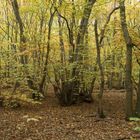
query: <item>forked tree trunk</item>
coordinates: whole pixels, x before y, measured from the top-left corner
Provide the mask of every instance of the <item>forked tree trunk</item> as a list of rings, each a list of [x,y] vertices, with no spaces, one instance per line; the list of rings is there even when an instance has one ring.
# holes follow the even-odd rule
[[[104,77],[104,72],[103,67],[101,63],[101,56],[100,49],[102,45],[102,41],[103,41],[106,28],[109,22],[112,15],[115,11],[119,9],[119,7],[115,7],[109,14],[105,23],[101,31],[101,35],[99,40],[98,30],[97,21],[96,19],[95,22],[94,26],[95,34],[96,47],[97,53],[97,61],[100,73],[100,89],[98,97],[99,98],[98,105],[98,111],[99,117],[104,118],[105,116],[103,112],[103,100],[102,102],[103,98],[102,100],[104,89],[104,82],[105,84]]]
[[[79,70],[77,68],[79,65],[80,60],[82,60],[80,53],[84,48],[83,47],[84,43],[84,39],[88,24],[89,19],[93,5],[96,1],[97,0],[88,0],[86,3],[80,25],[77,37],[76,46],[76,51],[75,55],[72,55],[73,58],[70,60],[70,64],[72,62],[76,62],[76,66],[72,69],[72,73],[70,77],[67,78],[73,79],[75,80],[65,82],[61,92],[62,92],[60,97],[62,104],[67,106],[73,104],[79,97],[79,95],[80,81],[76,79],[80,79],[78,74]],[[69,33],[69,40],[70,44],[73,49],[71,52],[73,53],[73,51],[75,48],[75,44],[73,42],[73,33],[72,33],[68,23],[67,19],[60,14],[57,9],[57,11],[58,15],[66,21],[67,26]]]

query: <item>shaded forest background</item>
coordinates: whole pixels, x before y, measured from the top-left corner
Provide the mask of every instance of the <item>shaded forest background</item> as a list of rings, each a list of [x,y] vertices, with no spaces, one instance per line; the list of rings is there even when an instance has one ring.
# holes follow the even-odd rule
[[[97,0],[48,0],[1,0],[0,7],[0,78],[1,82],[0,87],[1,92],[0,101],[1,106],[5,106],[9,105],[15,107],[19,106],[24,102],[38,103],[42,99],[47,98],[48,88],[52,87],[61,106],[70,106],[82,102],[91,102],[94,100],[92,94],[94,89],[98,89],[98,93],[97,97],[98,103],[98,111],[99,117],[105,117],[103,109],[103,98],[104,89],[114,89],[118,90],[122,89],[126,89],[126,118],[134,116],[140,117],[140,5],[139,1],[133,0],[120,1],[114,0],[107,1]],[[133,102],[133,97],[135,97],[135,102]]]

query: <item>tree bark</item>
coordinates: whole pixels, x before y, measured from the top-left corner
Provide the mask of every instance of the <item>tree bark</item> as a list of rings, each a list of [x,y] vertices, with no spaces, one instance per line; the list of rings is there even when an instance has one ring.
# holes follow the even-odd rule
[[[80,81],[79,82],[80,76],[79,78],[77,77],[81,75],[78,75],[79,68],[78,70],[77,67],[80,63],[79,63],[82,58],[79,54],[80,51],[84,50],[83,46],[84,44],[84,39],[88,24],[89,19],[93,5],[96,1],[97,0],[88,0],[86,3],[80,25],[79,30],[77,37],[76,48],[76,52],[74,56],[71,57],[74,57],[70,60],[70,64],[72,62],[76,62],[76,66],[73,68],[72,69],[72,73],[70,77],[71,79],[75,79],[74,80],[65,82],[60,95],[61,95],[61,100],[62,104],[67,106],[73,104],[75,99],[77,100],[79,97],[79,95]],[[75,50],[75,45],[73,41],[73,32],[72,32],[68,23],[67,19],[58,12],[58,9],[57,11],[58,15],[65,20],[67,25],[69,36],[69,40],[71,47],[72,45],[73,50]],[[63,96],[65,97],[62,97]]]
[[[97,61],[100,73],[100,90],[98,96],[99,99],[98,104],[98,113],[100,118],[104,118],[105,116],[103,112],[102,97],[103,97],[104,87],[104,73],[103,68],[101,63],[101,59],[100,46],[99,40],[98,37],[99,39],[98,35],[97,24],[97,20],[95,20],[95,25],[94,23],[95,27],[95,39],[96,43],[97,57]]]
[[[83,48],[85,33],[86,33],[89,19],[92,9],[93,6],[96,1],[97,0],[88,0],[84,10],[83,15],[81,20],[79,29],[76,42],[76,46],[75,59],[77,62],[80,58],[81,60],[79,53],[82,49]]]
[[[95,20],[94,28],[95,32],[95,40],[96,44],[97,56],[97,63],[99,68],[100,74],[100,89],[98,97],[99,98],[98,105],[98,113],[100,118],[104,118],[105,116],[103,112],[103,102],[102,104],[103,100],[102,102],[103,98],[102,100],[104,90],[104,86],[105,82],[104,77],[104,72],[103,67],[101,61],[101,56],[100,49],[102,45],[102,41],[103,41],[106,28],[110,20],[111,16],[115,11],[119,9],[119,7],[115,7],[109,14],[105,23],[101,31],[101,35],[99,40],[98,27],[97,20]]]
[[[26,49],[24,45],[25,45],[26,41],[26,39],[24,35],[24,26],[19,12],[19,8],[17,0],[12,0],[11,2],[15,17],[19,25],[20,35],[20,52],[24,52]],[[24,64],[22,65],[29,63],[27,62],[28,60],[26,55],[25,55],[21,55],[21,64]]]
[[[137,117],[140,117],[140,69],[139,72],[139,81],[137,87],[138,85],[137,94],[137,99],[136,103],[135,112]]]
[[[126,76],[125,80],[126,90],[126,119],[127,119],[133,115],[133,102],[132,104],[133,96],[133,90],[131,76],[132,78],[132,52],[133,44],[130,36],[129,33],[126,22],[126,17],[125,6],[124,2],[125,4],[125,0],[121,0],[120,3],[120,14],[121,22],[122,30],[124,38],[126,45]]]
[[[26,43],[26,38],[24,34],[24,27],[21,16],[19,10],[19,8],[17,0],[11,0],[11,2],[14,14],[16,19],[19,26],[20,34],[20,52],[23,53],[26,49],[26,45],[25,47]],[[20,62],[24,67],[25,72],[26,76],[27,80],[28,78],[27,83],[29,88],[36,90],[38,88],[34,87],[34,86],[33,82],[31,78],[28,74],[27,63],[28,65],[28,56],[23,54],[22,53]],[[17,85],[18,83],[17,80],[14,86],[14,92],[17,88]]]
[[[73,81],[74,83],[74,93],[75,91],[78,95],[79,94],[80,80],[78,79],[80,79],[79,75],[80,77],[80,72],[81,72],[80,68],[76,68],[82,65],[81,63],[83,58],[82,53],[84,50],[84,40],[86,32],[88,27],[88,23],[92,9],[93,6],[96,1],[97,0],[87,0],[84,10],[83,15],[81,20],[79,29],[76,39],[76,46],[74,58],[74,62],[76,62],[76,64],[73,69],[72,74],[72,78],[73,76],[75,80]]]
[[[46,75],[47,72],[47,68],[49,59],[50,50],[50,46],[51,32],[51,28],[53,23],[53,19],[56,12],[56,10],[52,13],[51,14],[48,25],[48,36],[47,47],[47,51],[45,61],[43,72],[43,75],[41,81],[39,85],[39,92],[43,93],[44,94],[43,88],[46,78],[47,73]]]

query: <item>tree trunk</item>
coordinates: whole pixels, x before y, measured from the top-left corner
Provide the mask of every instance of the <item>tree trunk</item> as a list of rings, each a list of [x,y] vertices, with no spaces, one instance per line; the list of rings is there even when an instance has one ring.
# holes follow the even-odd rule
[[[79,52],[83,51],[84,49],[83,47],[84,43],[84,39],[88,24],[89,19],[93,5],[96,1],[97,0],[88,0],[84,9],[84,12],[81,21],[78,34],[77,37],[76,46],[76,50],[75,50],[75,45],[73,41],[74,40],[73,35],[73,33],[70,28],[68,23],[67,19],[58,12],[58,9],[57,11],[58,15],[66,21],[67,26],[69,34],[69,42],[73,49],[70,54],[70,56],[73,52],[74,50],[76,51],[74,56],[72,55],[72,59],[70,59],[69,63],[74,62],[76,62],[76,66],[73,68],[72,69],[72,73],[70,77],[68,78],[73,79],[75,80],[71,81],[65,81],[64,86],[63,86],[60,94],[61,102],[62,104],[67,106],[73,104],[79,97],[80,80],[79,82],[80,77],[77,76],[80,76],[79,73],[80,72],[77,66],[81,65],[80,62],[81,59],[82,61],[82,57]]]
[[[126,1],[122,0],[120,2],[120,13],[121,23],[123,34],[125,40],[126,46],[126,77],[125,81],[126,89],[126,119],[127,119],[133,115],[133,102],[132,104],[133,97],[132,99],[133,95],[133,90],[131,76],[132,78],[132,50],[133,44],[131,38],[129,34],[129,32],[127,28],[126,19],[125,6],[124,2]]]
[[[101,62],[101,58],[100,47],[101,47],[99,43],[98,35],[97,24],[97,20],[95,20],[95,39],[96,43],[97,57],[97,61],[100,73],[100,90],[98,96],[99,99],[98,104],[98,113],[100,118],[104,118],[105,116],[103,112],[102,97],[103,97],[104,87],[104,73],[103,68]]]
[[[26,38],[24,34],[24,27],[21,16],[20,15],[19,8],[17,0],[12,0],[11,2],[14,14],[16,19],[19,26],[20,34],[20,52],[23,53],[26,49],[26,45],[25,47],[26,42]],[[28,87],[32,89],[36,89],[38,88],[34,87],[33,82],[28,74],[27,63],[28,65],[28,59],[27,55],[23,55],[25,54],[21,55],[21,59],[20,62],[24,67],[25,72],[27,80]],[[14,92],[16,90],[18,82],[16,81],[14,88]]]
[[[100,48],[101,48],[104,37],[105,31],[108,24],[110,20],[111,16],[115,11],[119,9],[119,7],[115,7],[109,14],[105,23],[101,31],[101,35],[99,40],[98,30],[97,21],[96,19],[95,22],[94,26],[95,32],[95,39],[96,43],[97,57],[97,61],[100,73],[100,91],[98,96],[99,100],[98,105],[98,113],[100,118],[104,118],[105,116],[103,112],[103,108],[102,101],[103,103],[102,99],[104,90],[104,82],[105,84],[104,77],[104,72],[103,67],[101,63],[101,57]]]
[[[20,35],[20,52],[24,52],[26,49],[25,45],[26,41],[26,39],[24,35],[24,28],[22,20],[19,12],[19,8],[17,0],[12,0],[11,2],[15,17],[19,25]],[[26,61],[28,60],[26,55],[21,55],[21,64],[25,65],[25,64],[29,63]]]
[[[56,10],[51,14],[48,25],[48,36],[47,47],[47,51],[45,61],[43,72],[43,74],[39,87],[39,92],[43,93],[44,95],[44,90],[43,89],[46,78],[47,72],[47,68],[49,59],[50,49],[50,45],[51,33],[51,29],[53,21],[53,20]]]
[[[135,112],[137,117],[140,117],[140,69],[139,72],[139,79],[137,93],[137,99],[136,103]]]
[[[76,48],[74,58],[74,62],[76,62],[76,64],[74,68],[73,67],[72,77],[75,77],[75,80],[72,82],[74,82],[73,86],[74,84],[74,90],[73,88],[74,92],[77,92],[75,93],[79,94],[80,80],[78,79],[80,79],[79,75],[80,77],[80,72],[81,72],[80,68],[76,68],[82,65],[81,63],[83,59],[82,53],[84,50],[84,40],[88,25],[88,23],[92,9],[93,6],[96,1],[97,0],[88,0],[84,9],[83,15],[81,20],[79,29],[76,40]]]
[[[76,45],[75,60],[77,61],[81,59],[81,55],[80,57],[79,53],[83,48],[84,42],[85,32],[86,34],[89,19],[92,9],[93,6],[96,1],[97,0],[88,0],[86,5],[84,11],[81,21],[78,34],[77,36]]]

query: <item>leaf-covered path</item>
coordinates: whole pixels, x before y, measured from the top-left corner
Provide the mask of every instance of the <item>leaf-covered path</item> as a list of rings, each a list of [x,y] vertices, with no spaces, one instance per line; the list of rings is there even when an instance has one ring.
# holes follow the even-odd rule
[[[0,140],[119,140],[130,139],[130,137],[137,137],[137,139],[140,139],[140,133],[134,132],[133,128],[137,125],[133,122],[126,122],[124,118],[124,103],[125,93],[123,92],[112,91],[110,92],[107,91],[104,96],[104,106],[105,112],[107,116],[105,119],[99,119],[96,114],[97,106],[96,100],[93,104],[88,104],[86,103],[77,105],[70,107],[59,107],[57,100],[53,96],[49,96],[45,102],[42,105],[25,107],[16,110],[6,109],[0,108]]]

